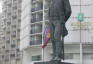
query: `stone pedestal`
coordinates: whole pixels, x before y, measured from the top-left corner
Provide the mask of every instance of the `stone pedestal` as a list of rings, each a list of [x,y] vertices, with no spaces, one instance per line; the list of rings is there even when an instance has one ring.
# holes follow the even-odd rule
[[[62,62],[54,61],[50,61],[48,62],[36,62],[33,64],[73,64],[71,63]]]

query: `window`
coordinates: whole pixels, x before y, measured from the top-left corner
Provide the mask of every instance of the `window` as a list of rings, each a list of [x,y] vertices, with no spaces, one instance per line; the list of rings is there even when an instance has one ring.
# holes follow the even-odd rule
[[[15,48],[15,45],[11,45],[11,48]]]
[[[15,57],[15,54],[11,54],[11,57]]]
[[[18,49],[15,50],[18,52],[20,52],[20,50]]]
[[[38,56],[32,56],[32,61],[40,61],[41,59],[41,55],[36,55]]]
[[[66,53],[65,55],[65,59],[73,59],[73,54],[71,53]]]
[[[10,43],[15,44],[17,42],[14,40]]]
[[[6,50],[6,53],[9,53],[9,50]]]

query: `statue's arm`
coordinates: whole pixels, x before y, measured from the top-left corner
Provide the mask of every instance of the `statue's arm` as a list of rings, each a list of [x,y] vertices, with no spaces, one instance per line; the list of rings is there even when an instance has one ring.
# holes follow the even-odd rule
[[[68,20],[71,14],[72,13],[70,4],[69,0],[63,0],[64,4],[64,6],[65,12],[64,10],[65,16],[65,22]]]

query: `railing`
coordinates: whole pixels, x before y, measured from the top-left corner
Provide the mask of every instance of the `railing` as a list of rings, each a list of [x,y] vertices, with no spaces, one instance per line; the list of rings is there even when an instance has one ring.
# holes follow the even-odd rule
[[[48,14],[47,17],[46,15],[44,20],[49,20]]]
[[[7,13],[11,13],[10,9],[11,10],[10,8],[8,11],[7,9]]]
[[[21,16],[20,17],[19,15],[18,20],[21,20]]]
[[[18,24],[17,29],[20,29],[20,25],[19,26]]]
[[[43,21],[43,18],[41,17],[37,17],[39,18],[35,18],[31,19],[31,23],[33,23]]]
[[[9,50],[10,49],[9,45],[6,49],[5,47],[5,50]]]
[[[9,60],[9,56],[5,56],[4,58],[5,60]]]
[[[18,10],[21,10],[21,7],[19,7]]]
[[[11,19],[8,19],[7,22],[11,22]]]
[[[17,5],[15,4],[13,4],[13,7],[17,7]]]
[[[31,12],[35,12],[35,8],[31,8]]]
[[[12,25],[16,25],[16,22],[12,22]]]
[[[17,36],[17,39],[20,39],[20,36]]]
[[[42,44],[42,40],[36,40],[34,41],[30,41],[30,45],[37,45]]]
[[[12,1],[11,0],[7,2],[9,3],[6,4],[12,4]]]
[[[42,6],[38,6],[38,7],[31,8],[31,12],[40,11],[38,10],[43,10],[43,4]]]
[[[6,30],[6,31],[10,31],[10,27],[9,26]]]
[[[6,40],[10,40],[10,37],[6,37]]]
[[[20,59],[21,57],[20,53],[19,55],[18,53],[16,56],[16,59]]]
[[[43,10],[43,5],[41,6],[36,7],[36,11]]]
[[[10,54],[15,54],[15,51],[10,51]]]
[[[38,0],[32,0],[32,2],[36,1]]]
[[[11,42],[11,45],[14,45],[18,42]]]
[[[12,16],[16,16],[18,14],[13,12],[12,11]]]
[[[41,33],[42,32],[42,28],[37,28],[39,29],[34,29],[30,30],[30,34]]]
[[[16,35],[16,33],[14,32],[12,32],[12,35]]]

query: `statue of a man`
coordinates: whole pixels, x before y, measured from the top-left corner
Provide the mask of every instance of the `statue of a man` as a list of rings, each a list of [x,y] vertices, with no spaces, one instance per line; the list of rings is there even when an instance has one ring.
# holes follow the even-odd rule
[[[69,0],[51,0],[49,8],[49,15],[50,27],[50,31],[51,37],[50,38],[52,42],[53,50],[53,59],[51,60],[54,60],[61,61],[62,55],[62,42],[63,44],[61,37],[65,37],[68,33],[68,32],[65,26],[66,21],[68,20],[71,14],[71,9],[70,5]]]

